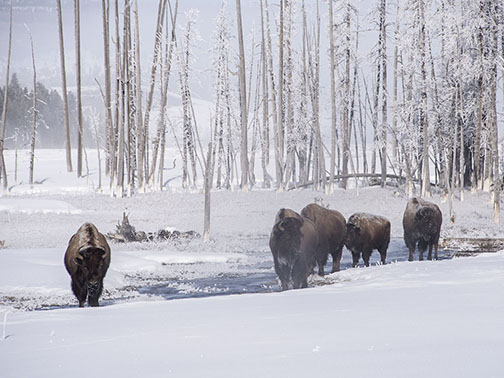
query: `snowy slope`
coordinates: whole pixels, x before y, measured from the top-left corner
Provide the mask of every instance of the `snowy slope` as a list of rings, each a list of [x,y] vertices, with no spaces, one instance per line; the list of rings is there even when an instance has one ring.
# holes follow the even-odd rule
[[[93,308],[9,313],[5,327],[6,339],[0,342],[0,364],[3,377],[88,377],[91,372],[96,376],[121,377],[302,377],[310,376],[329,377],[502,377],[504,373],[501,357],[504,352],[504,252],[482,256],[434,262],[399,263],[367,268],[350,269],[339,274],[335,285],[281,293],[257,294],[171,301],[140,302]]]
[[[504,251],[475,257],[448,259],[435,262],[400,262],[407,252],[402,239],[402,217],[408,196],[400,189],[375,187],[336,191],[332,196],[304,189],[278,193],[256,187],[250,192],[212,191],[211,241],[112,244],[112,259],[100,308],[77,308],[62,258],[69,239],[81,224],[90,220],[104,233],[114,230],[124,211],[137,230],[154,232],[162,228],[203,231],[203,193],[179,190],[177,169],[167,170],[166,179],[174,179],[164,192],[142,193],[130,198],[113,198],[97,189],[96,152],[88,151],[90,175],[80,179],[66,172],[63,151],[39,150],[37,154],[35,186],[26,185],[26,168],[20,169],[18,182],[11,182],[10,192],[0,195],[0,240],[5,240],[6,249],[0,249],[0,340],[0,377],[77,377],[93,375],[112,377],[309,377],[503,377],[504,368],[500,361],[504,351]],[[350,252],[343,250],[343,270],[324,279],[311,277],[309,289],[279,293],[267,240],[277,211],[283,206],[298,210],[315,199],[348,216],[360,210],[388,217],[392,224],[392,236],[387,265],[350,269]],[[488,193],[466,193],[464,201],[454,200],[457,222],[451,225],[445,217],[442,236],[502,237],[502,226],[492,224]],[[13,178],[13,151],[7,151],[6,160],[9,176]],[[432,199],[446,215],[448,207],[438,195]],[[26,167],[26,153],[20,152],[20,167]],[[378,259],[376,252],[371,258],[374,265]],[[222,295],[243,292],[260,294]]]

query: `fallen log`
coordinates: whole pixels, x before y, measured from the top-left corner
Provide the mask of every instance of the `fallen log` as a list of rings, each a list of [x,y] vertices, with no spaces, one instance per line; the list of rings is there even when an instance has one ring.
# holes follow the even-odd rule
[[[472,254],[470,253],[496,252],[504,249],[504,238],[453,238],[449,237],[442,240],[441,244],[441,248],[454,251],[458,254],[463,253]]]
[[[110,232],[106,235],[109,240],[122,243],[131,242],[167,241],[166,240],[174,241],[190,240],[201,237],[200,234],[195,231],[188,231],[182,232],[175,230],[171,231],[166,229],[161,229],[156,232],[152,232],[136,231],[135,227],[130,224],[128,216],[124,212],[122,221],[117,224],[115,233]]]

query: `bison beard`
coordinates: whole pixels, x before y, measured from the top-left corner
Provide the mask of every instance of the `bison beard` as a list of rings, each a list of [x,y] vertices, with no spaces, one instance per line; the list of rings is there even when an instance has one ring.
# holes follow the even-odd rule
[[[103,289],[103,281],[110,262],[110,248],[103,235],[99,233],[95,226],[88,222],[80,227],[76,234],[72,236],[65,254],[65,266],[71,277],[71,287],[74,294],[77,298],[79,302],[79,306],[83,307],[87,299],[89,306],[95,307],[100,305],[98,300],[102,293]]]

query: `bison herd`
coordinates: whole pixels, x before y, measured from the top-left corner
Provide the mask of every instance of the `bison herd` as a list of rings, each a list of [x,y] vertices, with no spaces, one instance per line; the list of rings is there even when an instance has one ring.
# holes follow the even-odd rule
[[[317,265],[319,275],[324,276],[324,267],[327,262],[329,253],[332,257],[332,272],[339,272],[343,246],[352,252],[353,266],[357,266],[361,255],[365,265],[369,267],[369,262],[372,251],[376,249],[380,254],[381,262],[385,265],[387,250],[390,240],[390,222],[385,217],[361,212],[351,215],[347,222],[341,212],[327,209],[314,203],[303,208],[300,215],[293,210],[283,208],[278,211],[270,237],[270,248],[273,256],[275,270],[281,282],[282,290],[288,289],[291,282],[293,288],[307,288],[307,279]],[[438,244],[442,219],[441,211],[437,205],[419,198],[413,198],[408,201],[403,218],[404,240],[409,250],[409,261],[413,260],[414,251],[418,246],[419,260],[423,260],[423,253],[429,248],[427,259],[432,260],[432,251],[434,247],[434,259],[438,258]]]
[[[380,253],[381,261],[385,265],[387,250],[390,240],[390,223],[385,217],[361,212],[352,214],[347,222],[341,213],[313,203],[303,208],[300,215],[293,210],[283,208],[278,211],[271,233],[269,244],[273,257],[275,270],[281,282],[282,291],[288,289],[290,284],[295,288],[306,288],[309,276],[317,266],[319,275],[323,276],[329,253],[332,257],[332,272],[339,271],[344,245],[352,253],[353,267],[357,266],[361,256],[366,266],[369,266],[369,261],[372,251],[376,249]],[[82,308],[87,301],[89,306],[99,306],[98,300],[102,293],[104,277],[110,264],[110,248],[104,235],[91,223],[84,223],[70,239],[64,258],[65,267],[71,277],[71,288]],[[403,217],[404,239],[409,251],[409,261],[413,260],[414,251],[418,245],[419,260],[423,260],[423,254],[428,249],[428,260],[432,259],[432,248],[436,260],[442,219],[442,214],[437,205],[419,198],[413,198],[408,201]]]

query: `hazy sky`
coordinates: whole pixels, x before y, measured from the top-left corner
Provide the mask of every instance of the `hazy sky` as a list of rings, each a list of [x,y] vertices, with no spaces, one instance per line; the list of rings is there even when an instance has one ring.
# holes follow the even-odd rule
[[[38,80],[50,87],[60,86],[60,72],[58,30],[56,6],[56,0],[14,0],[14,13],[13,40],[11,72],[17,72],[23,85],[30,85],[32,76],[31,53],[27,26],[31,31],[34,41]],[[212,46],[216,20],[222,0],[181,0],[178,24],[179,30],[185,26],[185,12],[194,8],[199,10],[199,18],[196,27],[202,39],[195,43],[195,58],[193,62],[194,82],[193,93],[208,98],[211,85],[205,82],[209,76],[207,71],[211,66],[211,58],[208,52]],[[83,86],[95,86],[94,77],[102,81],[103,67],[103,46],[101,0],[81,0],[81,50]],[[158,0],[138,0],[139,8],[142,67],[144,78],[148,75],[152,61],[154,34],[158,5]],[[75,82],[73,67],[75,61],[73,0],[62,0],[65,40],[65,48],[68,86],[72,87]],[[0,77],[0,85],[4,84],[8,44],[9,12],[10,0],[0,0]],[[253,27],[259,32],[260,23],[259,0],[242,0],[242,9],[244,24],[244,35],[246,44],[250,44],[250,33]],[[235,1],[228,1],[227,5],[232,35],[236,34],[235,17]],[[320,0],[320,6],[323,25],[321,31],[324,39],[327,34],[326,25],[327,6],[326,1]],[[362,21],[377,1],[357,1],[361,10]],[[306,0],[308,14],[315,15],[315,0]],[[272,0],[269,7],[277,14],[278,1]],[[322,64],[326,65],[327,55],[323,44],[322,49]],[[366,25],[364,20],[361,29],[369,29],[374,25]],[[365,52],[366,39],[361,44]],[[113,0],[111,0],[111,10],[113,13]],[[369,48],[374,43],[370,39]],[[115,32],[112,27],[111,36]]]

